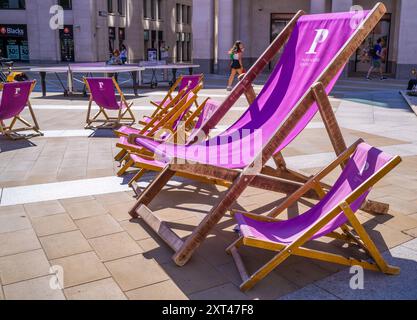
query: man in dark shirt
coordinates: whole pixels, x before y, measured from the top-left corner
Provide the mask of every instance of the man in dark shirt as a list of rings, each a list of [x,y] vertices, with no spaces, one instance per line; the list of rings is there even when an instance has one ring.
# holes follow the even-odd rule
[[[376,44],[371,52],[371,66],[369,70],[366,78],[367,80],[371,80],[371,74],[374,70],[375,69],[379,70],[381,80],[385,80],[387,78],[383,76],[383,69],[382,60],[386,58],[382,55],[383,49],[383,45],[384,47],[385,43],[383,38],[379,38]]]

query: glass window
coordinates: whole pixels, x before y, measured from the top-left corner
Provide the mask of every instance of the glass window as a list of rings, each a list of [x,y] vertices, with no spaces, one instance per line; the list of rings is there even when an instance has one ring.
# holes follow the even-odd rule
[[[162,8],[162,0],[157,0],[157,16],[158,20],[162,20],[163,19]]]
[[[25,0],[0,0],[0,9],[25,9]]]
[[[148,9],[148,0],[143,0],[143,14],[144,18],[149,18]]]
[[[188,6],[187,11],[187,24],[191,24],[192,22],[192,7],[190,6]]]
[[[113,8],[113,0],[107,0],[108,12],[109,13],[114,13]]]
[[[120,15],[124,16],[125,14],[125,6],[124,4],[125,0],[118,0],[117,4],[118,6],[118,11],[119,15]]]
[[[72,0],[59,0],[58,3],[64,10],[72,10]]]
[[[180,40],[181,40],[181,33],[176,33],[176,62],[181,62],[182,60],[182,44]]]
[[[151,19],[154,20],[156,19],[156,0],[151,0]]]
[[[188,23],[186,22],[187,14],[187,7],[186,5],[182,5],[182,15],[181,19],[182,17],[181,22],[184,24]]]
[[[178,4],[177,2],[176,7],[176,21],[177,23],[181,23],[181,4]]]

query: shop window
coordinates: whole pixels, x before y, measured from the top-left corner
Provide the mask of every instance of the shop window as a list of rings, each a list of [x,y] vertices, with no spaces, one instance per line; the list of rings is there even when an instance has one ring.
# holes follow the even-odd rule
[[[29,61],[29,51],[27,33],[27,29],[26,25],[0,25],[0,57],[7,58],[16,61]]]
[[[176,6],[176,21],[177,23],[181,23],[181,17],[182,13],[181,4],[177,3]]]
[[[157,13],[156,0],[151,0],[151,19],[154,20],[156,19]]]
[[[72,10],[72,0],[59,0],[58,3],[64,10]]]
[[[113,8],[113,0],[107,0],[108,13],[112,14],[114,13]]]
[[[119,15],[124,16],[125,14],[125,0],[119,0],[117,1],[118,13]]]
[[[372,49],[380,38],[384,40],[383,52],[382,53],[385,58],[382,61],[383,65],[383,69],[385,73],[391,73],[391,67],[389,63],[390,44],[391,26],[391,14],[385,14],[384,16],[373,30],[368,36],[357,51],[355,57],[355,72],[367,72],[370,67],[372,58],[370,53]]]
[[[13,9],[24,10],[25,8],[25,0],[0,0],[0,9]]]
[[[60,37],[61,57],[61,61],[66,62],[74,62],[74,43],[73,26],[69,25],[65,25],[63,29],[60,29],[59,35]]]
[[[148,0],[143,0],[143,16],[146,20],[147,19],[149,18],[148,9]]]
[[[109,27],[108,31],[109,33],[109,52],[111,56],[114,51],[115,49],[116,31],[116,28],[114,27]]]
[[[123,45],[126,38],[126,33],[125,28],[119,28],[119,47],[120,51],[122,49],[122,45]]]

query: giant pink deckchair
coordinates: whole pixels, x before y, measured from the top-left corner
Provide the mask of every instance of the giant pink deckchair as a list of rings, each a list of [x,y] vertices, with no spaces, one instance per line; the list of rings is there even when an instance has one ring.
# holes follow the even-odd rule
[[[119,86],[114,78],[85,78],[84,80],[87,88],[90,93],[89,103],[86,121],[87,123],[86,128],[92,128],[92,123],[101,123],[104,125],[108,125],[117,126],[123,123],[133,124],[136,120],[131,108],[134,103],[128,103],[123,94]],[[93,102],[96,103],[99,108],[99,112],[91,118],[91,114]],[[119,112],[117,117],[111,117],[108,115],[106,110]],[[117,91],[120,97],[118,102],[115,91]],[[104,115],[104,119],[99,119],[100,115]]]
[[[362,205],[373,186],[401,162],[401,157],[393,157],[359,140],[328,167],[312,178],[268,216],[256,215],[249,213],[233,212],[239,226],[240,238],[226,250],[234,259],[243,281],[241,288],[244,291],[251,288],[292,255],[295,255],[348,266],[356,265],[374,271],[381,271],[387,274],[399,274],[399,268],[389,266],[385,261],[372,240],[355,215]],[[343,171],[331,190],[326,195],[323,189],[322,200],[308,211],[296,217],[285,220],[275,219],[279,214],[299,200],[308,189],[317,187],[317,183],[330,174],[333,170],[346,161],[348,161]],[[348,243],[358,245],[366,251],[374,262],[370,262],[320,250],[308,249],[304,244],[325,237],[342,240]],[[242,246],[248,246],[278,252],[271,260],[250,277],[237,250]]]
[[[2,85],[2,93],[0,99],[0,133],[12,139],[18,139],[43,135],[40,131],[39,126],[29,100],[30,95],[36,85],[36,81],[27,81],[23,82],[18,82],[6,83]],[[19,114],[27,107],[31,115],[34,124],[32,125]],[[23,131],[34,131],[35,133],[28,136],[23,136],[18,133]],[[25,127],[15,128],[15,126],[18,121],[22,123]],[[11,123],[7,126],[4,121],[11,119]]]
[[[364,16],[358,21],[356,12],[325,14],[305,16],[300,13],[283,33],[291,35],[279,62],[262,91],[244,115],[230,128],[223,134],[206,142],[186,146],[164,143],[144,138],[138,138],[135,142],[170,162],[161,173],[140,196],[137,203],[130,212],[133,218],[139,216],[155,230],[170,247],[176,251],[174,261],[180,266],[185,264],[209,233],[248,186],[252,186],[288,194],[295,192],[300,185],[262,174],[254,168],[263,168],[273,155],[278,153],[297,137],[320,109],[324,121],[329,133],[334,133],[338,127],[327,96],[333,87],[345,64],[381,18],[386,11],[385,6],[379,2],[371,12],[364,12]],[[149,204],[172,177],[179,173],[186,173],[228,181],[233,184],[222,200],[213,209],[189,237],[184,241],[174,233],[147,208]],[[256,71],[251,70],[242,81],[243,86],[249,86],[251,79],[260,71],[258,67]],[[252,148],[254,155],[242,157],[242,151],[246,148]],[[237,88],[231,94],[233,99],[246,90]],[[230,142],[229,135],[236,135],[240,137],[238,143]],[[214,123],[219,116],[215,114],[208,122]],[[226,112],[221,106],[217,113]],[[203,129],[209,125],[205,124]]]

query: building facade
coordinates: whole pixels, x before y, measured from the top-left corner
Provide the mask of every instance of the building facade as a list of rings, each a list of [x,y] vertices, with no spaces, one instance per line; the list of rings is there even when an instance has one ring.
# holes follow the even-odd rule
[[[108,60],[111,51],[120,48],[123,43],[128,48],[129,62],[136,62],[147,59],[149,49],[156,49],[157,57],[177,62],[183,62],[190,61],[192,56],[192,0],[0,0],[0,49],[3,57],[19,61],[27,61],[33,63],[74,62],[91,62]],[[60,5],[63,9],[63,26],[57,29],[50,26],[60,17],[55,5]]]
[[[195,9],[193,22],[194,46],[194,62],[201,64],[203,72],[225,73],[229,71],[230,62],[228,52],[236,40],[241,40],[245,46],[245,63],[247,67],[257,59],[298,10],[303,10],[307,13],[316,13],[348,11],[354,6],[360,6],[365,10],[373,7],[379,1],[375,0],[289,0],[281,1],[259,0],[194,0]],[[417,0],[382,0],[387,7],[388,12],[355,55],[351,57],[347,72],[352,75],[359,75],[365,73],[369,68],[369,59],[365,52],[375,43],[378,38],[384,38],[386,42],[385,52],[387,57],[384,67],[386,73],[396,78],[409,78],[412,67],[417,67],[417,38],[414,34],[417,30]],[[273,62],[269,68],[273,68]]]

